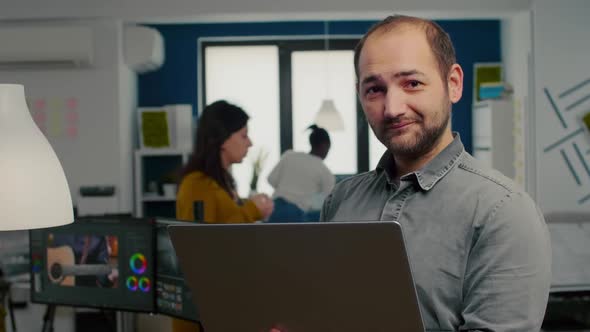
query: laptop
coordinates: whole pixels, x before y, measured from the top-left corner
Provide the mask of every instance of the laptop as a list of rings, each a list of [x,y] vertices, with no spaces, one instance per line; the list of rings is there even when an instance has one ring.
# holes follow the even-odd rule
[[[423,324],[400,225],[394,222],[341,223],[228,224],[189,224],[169,226],[169,233],[187,284],[192,291],[204,332],[359,332],[379,332],[384,331],[424,332]]]

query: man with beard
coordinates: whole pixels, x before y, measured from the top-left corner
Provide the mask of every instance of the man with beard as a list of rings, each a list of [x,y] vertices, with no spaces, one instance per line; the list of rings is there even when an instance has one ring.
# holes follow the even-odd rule
[[[458,134],[451,131],[449,121],[452,104],[461,100],[463,85],[463,71],[456,61],[454,48],[447,33],[432,21],[406,16],[391,16],[373,26],[361,40],[355,51],[355,65],[358,95],[366,117],[376,136],[388,150],[382,157],[376,169],[345,180],[338,184],[324,202],[321,221],[395,221],[401,224],[411,264],[422,316],[427,331],[539,331],[547,302],[551,276],[551,255],[548,231],[542,215],[530,197],[499,172],[484,167],[465,151]]]

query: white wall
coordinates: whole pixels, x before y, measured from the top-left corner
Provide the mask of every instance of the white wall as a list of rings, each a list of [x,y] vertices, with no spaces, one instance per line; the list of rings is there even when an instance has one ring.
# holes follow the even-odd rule
[[[132,108],[131,100],[135,100],[135,94],[132,74],[122,63],[121,39],[122,35],[122,23],[112,20],[93,20],[72,22],[20,22],[16,24],[6,23],[0,26],[28,25],[44,26],[48,24],[70,24],[91,26],[94,34],[94,65],[89,68],[26,70],[8,70],[0,72],[1,82],[24,84],[26,96],[31,101],[42,100],[46,102],[45,112],[48,116],[46,135],[62,164],[68,181],[74,202],[76,205],[80,186],[97,185],[116,185],[117,201],[112,212],[132,212],[132,156],[130,132]],[[77,101],[78,133],[75,137],[68,136],[60,126],[64,126],[65,100],[73,99]]]
[[[529,60],[532,54],[531,12],[527,10],[516,13],[502,20],[501,33],[502,58],[504,67],[505,81],[513,86],[514,92],[513,96],[514,110],[515,115],[514,120],[515,156],[514,160],[515,164],[515,181],[525,188],[526,181],[526,166],[525,139],[527,127],[526,115],[528,107],[530,103],[528,99],[529,93]]]
[[[560,210],[588,211],[590,205],[590,173],[586,168],[590,162],[590,135],[586,132],[580,131],[581,125],[578,116],[590,109],[590,99],[569,110],[567,108],[590,94],[590,84],[584,85],[567,96],[559,97],[563,92],[590,78],[590,68],[588,61],[590,46],[588,39],[590,8],[588,0],[535,0],[532,7],[533,12],[534,88],[534,111],[530,112],[534,119],[534,139],[529,147],[536,152],[536,199],[545,213]],[[578,134],[551,149],[552,145],[567,137],[571,133]],[[576,178],[570,170],[564,156],[568,159],[580,183],[576,183]],[[563,125],[556,114],[555,106],[563,118]],[[582,158],[578,157],[574,143],[581,152]],[[551,103],[545,89],[554,101],[555,108]],[[583,198],[589,198],[583,203]]]
[[[5,22],[0,26],[66,24],[90,26],[93,30],[95,51],[94,64],[91,68],[34,70],[16,70],[0,71],[0,82],[24,84],[27,98],[34,100],[40,98],[47,101],[48,114],[52,112],[50,104],[56,102],[63,102],[64,98],[74,97],[78,102],[78,136],[74,138],[49,132],[46,135],[61,162],[68,180],[75,205],[79,186],[84,185],[115,185],[117,193],[116,212],[132,212],[132,163],[134,135],[136,89],[135,74],[130,71],[124,63],[122,52],[122,38],[123,24],[116,20],[79,20],[75,21],[31,22]],[[45,305],[31,305],[27,308],[15,310],[18,331],[41,330]],[[69,332],[74,330],[73,309],[61,306],[56,314],[55,331]]]

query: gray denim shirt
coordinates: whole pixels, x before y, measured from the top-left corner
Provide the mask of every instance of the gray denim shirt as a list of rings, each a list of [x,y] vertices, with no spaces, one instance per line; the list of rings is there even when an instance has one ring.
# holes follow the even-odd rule
[[[551,251],[548,231],[542,215],[531,198],[509,179],[498,172],[483,166],[465,151],[459,136],[455,134],[454,141],[422,169],[401,177],[399,187],[395,182],[395,165],[392,155],[386,151],[375,170],[349,178],[339,183],[325,200],[321,216],[321,221],[371,221],[382,220],[399,222],[402,226],[426,331],[539,331],[546,307],[551,279]]]

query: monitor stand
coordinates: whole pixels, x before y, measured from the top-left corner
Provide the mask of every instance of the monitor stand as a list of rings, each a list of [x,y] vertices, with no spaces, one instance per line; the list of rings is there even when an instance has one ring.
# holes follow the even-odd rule
[[[42,332],[54,332],[54,327],[53,325],[55,316],[56,306],[55,304],[48,304],[44,315],[43,320]]]

